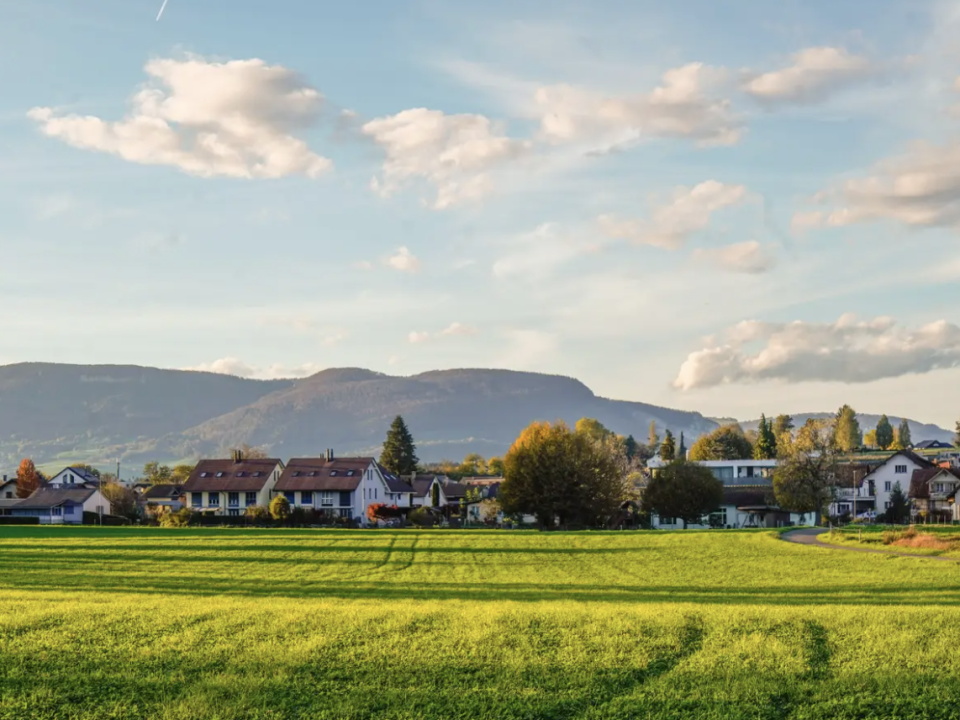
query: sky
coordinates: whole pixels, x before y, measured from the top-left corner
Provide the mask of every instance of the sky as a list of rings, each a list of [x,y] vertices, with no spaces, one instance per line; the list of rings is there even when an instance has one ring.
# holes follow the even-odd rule
[[[161,0],[5,0],[0,7],[0,327],[0,364],[28,361],[128,364],[225,372],[248,377],[299,377],[330,367],[362,367],[394,375],[461,367],[496,367],[576,376],[599,395],[737,418],[837,409],[842,404],[953,427],[960,405],[960,2],[904,0],[676,2],[415,1],[318,3],[295,0],[170,0],[158,22]]]

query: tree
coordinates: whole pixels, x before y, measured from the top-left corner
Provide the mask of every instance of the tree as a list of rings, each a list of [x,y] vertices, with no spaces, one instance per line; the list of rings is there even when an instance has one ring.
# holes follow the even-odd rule
[[[380,464],[392,473],[399,476],[412,474],[417,470],[418,459],[415,453],[416,449],[413,438],[402,417],[398,414],[392,423],[386,437],[380,459]]]
[[[708,468],[679,459],[670,463],[659,471],[648,483],[642,497],[641,510],[648,513],[655,513],[662,517],[679,518],[683,520],[685,528],[689,523],[699,523],[703,516],[717,509],[723,503],[723,484]]]
[[[877,424],[875,433],[877,446],[882,450],[886,450],[892,446],[894,441],[894,430],[887,416],[884,413],[880,418]]]
[[[960,448],[960,420],[956,421],[955,429],[954,446]]]
[[[602,441],[615,436],[613,432],[608,429],[596,419],[584,417],[577,421],[574,428],[575,432],[585,435],[596,441]]]
[[[697,462],[715,460],[753,459],[753,447],[745,436],[741,427],[735,423],[722,426],[708,434],[698,439],[690,449],[689,459]]]
[[[899,424],[897,433],[899,442],[906,448],[912,446],[912,442],[911,433],[908,420],[906,418],[902,418]]]
[[[899,429],[895,429],[892,434],[894,435],[892,444],[889,447],[890,450],[897,451],[901,451],[906,449],[906,445],[901,441],[899,434]]]
[[[431,486],[430,490],[431,502],[431,507],[436,508],[440,507],[440,491],[439,486],[435,481]]]
[[[819,520],[831,496],[832,488],[836,482],[838,471],[838,449],[834,442],[834,429],[827,422],[810,419],[801,429],[796,442],[791,445],[789,453],[782,457],[774,472],[773,483],[776,500],[782,508],[799,513],[815,512]]]
[[[290,504],[286,497],[282,495],[277,495],[269,502],[269,515],[275,520],[282,522],[286,520],[290,514]]]
[[[16,479],[16,493],[18,498],[27,498],[34,492],[39,489],[42,483],[42,476],[37,470],[33,461],[28,458],[24,458],[21,462],[18,468]]]
[[[890,524],[904,524],[909,520],[910,514],[910,509],[909,502],[905,495],[899,482],[895,482],[889,500],[890,504],[885,513],[885,521]]]
[[[495,499],[491,498],[480,501],[478,508],[479,519],[486,525],[495,525],[498,519],[501,511],[500,503]]]
[[[794,420],[790,415],[784,414],[779,414],[773,422],[773,426],[772,428],[774,435],[779,442],[780,437],[786,433],[791,433],[791,436],[794,428]]]
[[[108,483],[101,486],[101,491],[104,496],[109,502],[109,512],[115,515],[120,515],[132,520],[135,520],[140,517],[141,513],[138,501],[138,494],[132,489],[117,483]]]
[[[878,448],[877,438],[877,434],[875,429],[871,429],[865,433],[863,439],[864,447],[869,448]]]
[[[848,453],[855,451],[863,445],[863,439],[856,413],[850,406],[845,404],[838,411],[835,417],[833,430],[834,444],[842,451]]]
[[[651,421],[649,425],[648,436],[648,440],[647,444],[652,454],[655,454],[659,446],[659,439],[656,428],[656,421]],[[960,436],[960,421],[958,421],[958,436]]]
[[[168,484],[172,483],[172,469],[167,465],[162,465],[155,461],[145,463],[143,470],[143,480],[151,485]]]
[[[502,476],[504,464],[502,459],[499,457],[491,457],[487,463],[487,471],[490,475],[497,476]]]
[[[177,485],[181,485],[185,483],[195,468],[195,465],[185,464],[177,464],[172,470],[170,474],[170,481]]]
[[[543,529],[569,525],[603,527],[611,515],[616,512],[626,493],[627,462],[622,444],[612,437],[598,442],[583,433],[571,431],[565,423],[559,421],[555,423],[536,422],[524,429],[504,458],[504,480],[499,489],[498,498],[505,515],[533,514]]]
[[[676,450],[674,438],[672,433],[668,428],[665,432],[664,439],[659,449],[660,459],[666,462],[669,462],[674,460],[676,456]]]
[[[624,449],[627,459],[632,460],[636,457],[638,450],[639,444],[630,433],[623,441]]]
[[[774,459],[777,455],[777,438],[774,432],[773,424],[767,421],[766,417],[762,413],[758,431],[757,441],[754,447],[753,458],[759,460]]]
[[[687,454],[687,450],[685,444],[684,434],[681,430],[679,445],[675,456],[679,459],[686,459]]]

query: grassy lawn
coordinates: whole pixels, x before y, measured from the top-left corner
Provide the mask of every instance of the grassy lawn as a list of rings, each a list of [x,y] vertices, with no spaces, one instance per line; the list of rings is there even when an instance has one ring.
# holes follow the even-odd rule
[[[864,526],[859,530],[855,527],[847,527],[836,530],[831,534],[822,535],[820,539],[833,544],[923,555],[951,557],[960,559],[960,526],[928,525],[915,525],[916,537],[902,537],[888,543],[884,543],[884,533],[892,530],[887,526]],[[899,527],[891,531],[902,533],[907,528]]]
[[[954,718],[960,699],[960,564],[827,550],[785,543],[774,532],[740,531],[550,534],[528,532],[408,531],[193,530],[0,527],[0,718],[612,718]]]

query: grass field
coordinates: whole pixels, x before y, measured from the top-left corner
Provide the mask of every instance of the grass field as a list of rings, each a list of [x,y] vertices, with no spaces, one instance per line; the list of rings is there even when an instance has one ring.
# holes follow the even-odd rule
[[[916,536],[912,538],[903,538],[890,544],[884,544],[884,533],[889,529],[884,526],[865,526],[861,528],[849,526],[836,530],[830,535],[823,535],[822,540],[829,543],[848,546],[899,552],[920,555],[939,556],[960,559],[960,527],[945,525],[915,525]],[[901,533],[905,528],[897,528]]]
[[[774,533],[741,531],[551,534],[526,532],[408,531],[192,530],[0,527],[0,718],[800,718],[956,718],[960,702],[960,563],[842,552],[785,543]]]

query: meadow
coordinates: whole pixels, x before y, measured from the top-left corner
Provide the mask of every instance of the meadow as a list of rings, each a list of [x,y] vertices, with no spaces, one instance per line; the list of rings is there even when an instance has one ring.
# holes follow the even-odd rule
[[[820,538],[825,542],[840,545],[906,553],[919,555],[940,556],[960,560],[960,527],[950,525],[920,524],[907,529],[901,527],[895,529],[884,526],[865,526],[861,527],[849,526],[836,530]]]
[[[855,553],[789,544],[770,531],[559,533],[472,531],[362,531],[0,527],[0,718],[588,718],[954,718],[960,704],[960,563]]]

